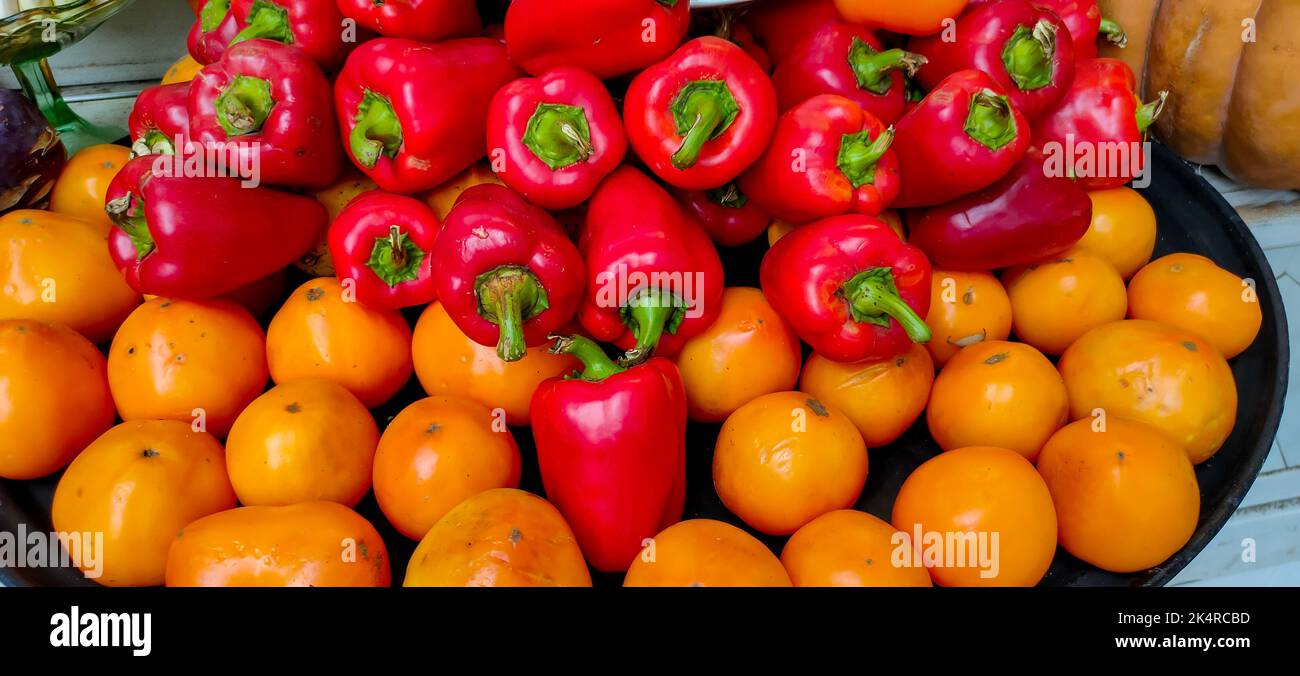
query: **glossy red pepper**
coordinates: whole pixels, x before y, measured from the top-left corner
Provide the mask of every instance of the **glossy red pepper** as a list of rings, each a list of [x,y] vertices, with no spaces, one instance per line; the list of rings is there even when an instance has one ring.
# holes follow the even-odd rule
[[[387,310],[429,303],[437,297],[433,275],[433,251],[440,231],[440,222],[430,207],[422,200],[371,189],[352,199],[330,224],[327,236],[328,247],[338,279],[353,280],[357,301],[370,307]]]
[[[780,110],[785,111],[814,96],[822,94],[838,94],[853,101],[886,124],[892,124],[903,115],[906,96],[906,78],[914,75],[926,62],[924,57],[901,49],[884,49],[878,38],[870,30],[850,24],[834,23],[822,27],[797,44],[772,75]]]
[[[723,290],[723,273],[719,256],[704,230],[661,187],[636,169],[623,166],[600,185],[590,202],[578,245],[586,265],[586,293],[579,311],[579,321],[594,338],[627,349],[626,362],[641,362],[653,353],[672,357],[687,339],[705,330],[719,315]]]
[[[875,215],[890,207],[900,191],[898,159],[891,147],[893,132],[872,115],[850,100],[836,95],[820,95],[807,100],[784,114],[771,143],[764,154],[740,179],[741,190],[773,217],[795,224],[851,212]]]
[[[238,160],[239,167],[258,163],[261,182],[292,187],[321,188],[333,182],[343,170],[343,157],[333,109],[330,84],[316,64],[302,50],[272,41],[259,39],[234,44],[220,60],[201,69],[189,89],[190,136],[200,144],[227,144],[225,156]]]
[[[741,191],[737,183],[733,181],[719,188],[708,190],[689,191],[678,189],[672,191],[677,200],[700,224],[714,242],[720,246],[735,247],[749,243],[764,233],[772,221],[772,217]]]
[[[335,105],[347,153],[361,170],[387,192],[412,193],[435,188],[484,156],[487,111],[497,89],[523,74],[507,60],[504,46],[489,38],[468,38],[429,44],[398,38],[376,38],[365,43],[353,52],[335,82]]]
[[[569,323],[577,310],[584,290],[583,259],[560,225],[545,211],[532,205],[505,186],[482,183],[463,192],[448,216],[434,252],[435,284],[441,303],[464,334],[482,345],[495,345],[500,359],[510,362],[523,358],[528,348],[546,343],[548,335]]]
[[[770,56],[762,46],[758,44],[757,40],[750,29],[743,24],[733,23],[729,19],[726,28],[726,33],[718,36],[729,40],[738,46],[754,59],[765,73],[771,73],[774,65]],[[723,16],[731,16],[727,14]]]
[[[1076,63],[1097,57],[1097,40],[1102,37],[1121,48],[1127,46],[1127,36],[1122,27],[1115,21],[1102,16],[1102,12],[1096,0],[1031,0],[1035,6],[1048,9],[1061,18],[1071,35]],[[972,0],[970,6],[989,3],[996,0]]]
[[[363,31],[346,32],[343,16],[334,0],[230,0],[232,12],[240,29],[231,41],[231,45],[247,40],[262,38],[296,46],[304,51],[326,71],[331,72],[339,67],[352,49],[370,37]]]
[[[603,83],[588,72],[572,67],[561,67],[534,78],[518,79],[504,86],[495,95],[488,111],[487,144],[494,169],[501,180],[533,203],[546,209],[561,210],[576,206],[590,197],[599,183],[621,163],[628,146],[619,112]]]
[[[164,170],[164,156],[146,156],[129,161],[109,184],[105,208],[114,224],[107,241],[110,255],[132,289],[142,293],[189,299],[217,297],[264,278],[293,262],[317,244],[325,232],[328,217],[324,206],[314,199],[265,187],[245,187],[239,178],[175,176]]]
[[[871,216],[849,215],[824,219],[795,229],[776,242],[763,259],[759,275],[763,293],[776,311],[789,322],[801,339],[824,357],[841,363],[894,357],[910,349],[913,342],[922,343],[930,340],[930,331],[922,319],[930,309],[931,265],[919,248],[904,243],[887,224]]]
[[[676,366],[668,359],[654,358],[643,364],[624,369],[610,360],[596,343],[581,336],[557,337],[551,352],[578,356],[585,369],[574,377],[544,380],[532,396],[531,407],[538,462],[547,498],[559,509],[571,527],[588,564],[604,573],[625,571],[643,547],[643,541],[681,519],[684,506],[686,407],[685,391]]]
[[[470,37],[478,35],[482,27],[479,12],[473,0],[337,0],[337,6],[344,16],[353,20],[360,26],[386,37],[395,37],[432,42],[458,37]]]
[[[505,40],[511,59],[531,74],[538,75],[560,66],[572,66],[586,70],[602,80],[637,71],[668,56],[682,42],[689,24],[689,0],[582,0],[575,2],[557,2],[553,0],[512,0],[505,16]]]
[[[189,136],[189,121],[188,103],[190,82],[158,85],[144,89],[137,97],[128,119],[128,127],[134,156],[153,154],[173,154],[176,150],[176,140],[180,137],[182,145]]]
[[[769,78],[750,56],[735,44],[720,38],[705,36],[686,43],[669,58],[646,69],[633,80],[624,99],[624,121],[631,146],[652,171],[668,184],[687,189],[707,189],[721,186],[734,178],[762,154],[777,122],[776,96]]]
[[[779,66],[798,43],[825,25],[842,21],[832,0],[764,0],[746,6],[741,21],[752,33],[757,41],[766,51],[775,66]]]
[[[893,149],[898,157],[902,187],[894,206],[901,208],[940,204],[990,185],[1003,176],[1026,154],[1030,141],[1030,127],[1023,115],[1011,103],[1001,88],[987,74],[974,70],[965,70],[950,75],[897,123]]]
[[[187,49],[192,58],[199,63],[205,65],[218,60],[232,40],[239,32],[241,28],[231,9],[231,0],[207,0],[202,7],[195,22],[190,29],[187,39]]]

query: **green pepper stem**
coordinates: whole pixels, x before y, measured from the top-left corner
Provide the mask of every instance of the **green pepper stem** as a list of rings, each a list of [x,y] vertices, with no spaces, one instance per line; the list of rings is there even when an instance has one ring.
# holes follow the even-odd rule
[[[1137,125],[1140,132],[1145,133],[1148,128],[1157,120],[1163,111],[1169,94],[1168,90],[1163,90],[1158,93],[1156,100],[1139,106],[1136,112]]]
[[[231,40],[232,45],[248,40],[261,38],[268,39],[286,44],[292,44],[294,40],[294,35],[289,23],[288,10],[280,5],[262,0],[255,0],[248,15],[247,20],[248,25]]]
[[[652,355],[664,332],[674,333],[684,317],[684,309],[673,294],[652,288],[645,288],[636,293],[628,301],[622,312],[625,321],[636,337],[636,343],[633,348],[629,349],[619,361],[626,366],[634,365],[643,362]]]
[[[354,126],[349,135],[349,144],[353,154],[359,164],[368,169],[375,166],[381,154],[392,158],[397,155],[403,140],[401,123],[387,98],[374,92],[366,90],[358,107]]]
[[[891,145],[894,138],[894,129],[891,125],[872,140],[867,130],[852,134],[843,134],[836,165],[855,189],[874,182],[876,165]]]
[[[527,123],[522,141],[531,152],[554,171],[588,160],[595,152],[591,142],[589,125],[584,109],[580,106],[540,103]]]
[[[1128,41],[1127,33],[1119,23],[1108,17],[1102,17],[1100,27],[1099,34],[1104,36],[1110,42],[1120,48],[1126,48]]]
[[[497,354],[503,361],[512,362],[517,361],[525,356],[527,349],[523,328],[525,323],[549,307],[546,291],[536,276],[527,267],[518,265],[503,265],[481,274],[474,281],[480,316],[499,327]]]
[[[702,80],[688,83],[678,94],[669,108],[674,116],[678,134],[684,138],[680,147],[671,157],[672,166],[683,170],[692,167],[698,160],[704,144],[724,132],[731,124],[739,113],[739,107],[724,81]]]
[[[201,8],[199,17],[200,21],[200,30],[205,33],[215,30],[226,17],[230,8],[230,0],[208,0]]]
[[[897,320],[912,341],[918,343],[928,342],[933,335],[924,320],[899,296],[891,267],[877,267],[859,273],[846,282],[841,290],[855,321],[888,327],[890,318]]]
[[[159,130],[154,129],[147,132],[140,138],[133,142],[131,149],[131,158],[149,155],[175,155],[175,148],[172,140]]]
[[[733,181],[721,187],[708,190],[706,194],[710,200],[719,205],[728,208],[741,209],[747,204],[748,199],[740,190],[736,181]]]
[[[274,106],[275,102],[271,94],[271,86],[269,80],[241,75],[237,75],[217,97],[214,103],[217,121],[228,137],[254,134],[260,131]]]
[[[132,193],[128,193],[123,196],[110,201],[105,205],[105,210],[111,221],[128,235],[137,253],[137,260],[142,260],[155,249],[155,244],[148,226],[143,198]]]
[[[973,95],[971,106],[964,129],[968,136],[991,150],[998,150],[1016,138],[1017,132],[1013,111],[1007,97],[999,95],[991,90],[985,89]]]
[[[857,82],[858,87],[880,95],[886,94],[893,85],[891,74],[895,70],[903,72],[907,77],[913,77],[921,66],[928,62],[924,56],[899,49],[892,49],[878,52],[863,40],[854,36],[848,55],[848,62]]]
[[[1057,25],[1047,20],[1040,20],[1031,28],[1022,25],[1017,27],[1012,36],[1005,44],[1002,54],[1003,64],[1008,74],[1020,90],[1025,91],[1037,90],[1052,84],[1053,66],[1053,57],[1055,53]]]
[[[582,362],[584,369],[577,377],[590,382],[600,382],[609,377],[626,370],[609,358],[597,343],[583,336],[577,335],[567,336],[552,334],[547,337],[554,341],[548,351],[553,354],[569,354],[575,356]]]
[[[401,229],[399,225],[393,224],[385,236],[376,236],[367,265],[375,274],[391,288],[405,282],[416,280],[420,274],[420,267],[426,253],[415,244]]]

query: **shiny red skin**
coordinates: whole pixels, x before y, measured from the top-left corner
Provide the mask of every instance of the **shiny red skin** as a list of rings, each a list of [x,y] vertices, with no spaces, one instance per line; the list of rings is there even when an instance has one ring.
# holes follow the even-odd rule
[[[337,7],[343,16],[355,20],[357,24],[382,36],[404,38],[428,42],[434,42],[450,38],[477,36],[483,27],[474,0],[401,0],[382,2],[374,0],[336,0]]]
[[[350,201],[329,226],[327,237],[328,246],[338,280],[352,279],[355,284],[356,299],[364,305],[381,310],[389,310],[429,303],[436,299],[433,270],[433,253],[441,225],[436,215],[426,203],[418,199],[371,189]],[[377,239],[388,239],[393,225],[397,225],[410,242],[424,252],[416,278],[391,286],[368,265]]]
[[[776,125],[777,115],[776,95],[770,80],[759,64],[737,45],[721,38],[706,36],[689,41],[667,59],[647,68],[632,81],[624,100],[624,121],[630,144],[637,154],[658,177],[669,184],[686,189],[704,189],[718,187],[733,179],[761,155]],[[705,143],[694,165],[685,169],[675,167],[670,159],[683,143],[670,108],[682,87],[696,80],[725,81],[740,109],[736,118],[721,134]]]
[[[903,115],[905,104],[905,78],[903,72],[897,70],[890,72],[891,86],[885,94],[879,94],[860,86],[847,57],[855,37],[860,39],[878,52],[884,51],[882,44],[870,30],[851,24],[836,23],[823,26],[796,45],[771,76],[777,94],[779,109],[784,112],[812,97],[823,94],[837,94],[853,101],[886,124],[892,124]]]
[[[874,216],[890,207],[902,189],[899,161],[892,147],[877,161],[874,181],[855,188],[837,164],[843,136],[867,130],[873,140],[887,129],[882,122],[853,102],[843,97],[827,94],[810,99],[783,114],[771,143],[762,157],[740,177],[740,188],[760,207],[777,218],[793,225],[847,213],[858,213]]]
[[[713,241],[719,246],[736,247],[749,243],[764,233],[772,220],[772,216],[765,211],[751,198],[743,195],[743,204],[738,206],[725,204],[713,198],[710,191],[687,191],[674,188],[673,195],[686,211],[697,220]]]
[[[967,134],[964,126],[971,109],[974,95],[985,89],[1004,96],[1005,91],[986,74],[972,69],[953,73],[896,124],[896,134],[892,149],[898,157],[902,187],[894,206],[901,208],[940,204],[988,186],[1007,174],[1026,153],[1030,142],[1030,125],[1012,103],[1011,109],[1016,131],[1015,138],[997,150],[992,150]]]
[[[532,429],[546,495],[567,520],[589,565],[603,572],[625,572],[642,548],[644,541],[681,519],[685,495],[685,467],[686,397],[677,367],[667,359],[654,358],[596,383],[577,379],[552,378],[542,383],[531,397]]]
[[[739,46],[758,63],[765,73],[771,73],[774,65],[771,58],[763,47],[759,45],[755,37],[748,27],[742,24],[733,24],[731,28],[730,40]]]
[[[760,270],[761,289],[775,310],[790,323],[799,337],[821,355],[834,361],[847,362],[889,358],[911,349],[912,341],[899,323],[891,319],[889,328],[854,320],[845,301],[837,292],[855,275],[872,268],[891,267],[900,298],[921,317],[926,316],[930,305],[931,264],[919,248],[903,242],[887,224],[871,216],[847,215],[822,220],[797,228],[780,239],[764,257]]]
[[[292,44],[306,52],[325,71],[332,72],[338,68],[353,49],[369,37],[364,31],[358,31],[355,40],[347,42],[344,38],[343,23],[344,17],[334,0],[263,0],[287,9],[289,27],[293,34]],[[231,0],[231,10],[241,31],[248,25],[248,17],[256,0]]]
[[[764,0],[749,6],[741,21],[751,31],[759,45],[764,48],[774,65],[779,66],[799,42],[826,24],[842,22],[832,0]]]
[[[188,108],[189,90],[192,83],[184,82],[165,85],[158,85],[147,88],[138,95],[128,118],[129,137],[133,141],[137,141],[152,132],[158,132],[174,143],[177,137],[188,137],[190,120]]]
[[[1097,41],[1099,37],[1102,13],[1096,0],[1031,0],[1036,7],[1048,9],[1060,17],[1070,31],[1076,63],[1098,57]],[[971,0],[968,6],[987,4],[996,0]]]
[[[206,32],[202,30],[201,20],[195,20],[187,36],[187,52],[200,64],[207,65],[219,59],[231,41],[242,28],[236,19],[233,12],[228,11],[224,18],[220,21],[214,29]]]
[[[495,95],[488,110],[487,145],[499,178],[534,204],[550,210],[561,210],[576,206],[590,197],[599,183],[621,163],[627,149],[627,140],[619,112],[603,83],[585,71],[570,67],[561,67],[534,78],[522,78],[505,85]],[[524,145],[525,130],[538,105],[543,103],[569,105],[583,108],[587,119],[593,153],[587,160],[554,170]],[[505,153],[499,157],[493,155],[498,149]]]
[[[676,0],[675,6],[669,7],[657,0],[583,0],[576,2],[557,2],[553,0],[512,0],[506,14],[504,31],[511,59],[532,75],[539,75],[560,66],[572,66],[586,70],[602,80],[637,71],[668,56],[682,42],[689,24],[688,0]],[[652,29],[654,40],[644,39]]]
[[[353,52],[335,81],[335,104],[345,151],[355,161],[348,143],[358,107],[367,89],[388,97],[403,129],[403,143],[395,159],[382,154],[373,168],[357,167],[386,191],[408,194],[430,189],[450,179],[485,155],[486,117],[491,100],[500,87],[523,74],[506,57],[504,45],[489,38],[468,38],[429,44],[398,38],[378,38],[364,43]]]
[[[257,39],[239,43],[228,49],[219,61],[202,68],[189,88],[190,135],[193,140],[204,145],[235,142],[227,154],[233,153],[240,158],[238,166],[246,166],[245,162],[259,161],[261,182],[290,187],[321,188],[333,182],[342,171],[344,162],[331,97],[330,84],[314,61],[302,50],[270,40]],[[274,105],[260,130],[252,134],[229,136],[218,122],[216,100],[238,75],[259,78],[269,82]]]

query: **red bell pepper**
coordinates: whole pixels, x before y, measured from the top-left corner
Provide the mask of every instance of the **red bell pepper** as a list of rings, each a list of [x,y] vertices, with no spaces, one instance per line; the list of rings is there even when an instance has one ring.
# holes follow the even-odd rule
[[[900,165],[901,191],[894,206],[901,208],[939,204],[986,187],[1005,175],[1026,154],[1030,141],[1030,128],[1026,119],[988,75],[975,70],[964,70],[949,76],[920,103],[897,123],[893,147]]]
[[[772,216],[741,192],[737,183],[733,181],[722,187],[709,190],[689,191],[678,189],[673,191],[677,200],[701,225],[715,243],[721,246],[734,247],[749,243],[764,233],[772,220]]]
[[[900,192],[898,159],[890,148],[894,133],[874,116],[844,97],[827,94],[809,99],[784,114],[771,143],[764,154],[740,179],[741,190],[773,217],[795,224],[851,212],[875,216],[890,206]]]
[[[433,252],[440,228],[440,222],[430,207],[422,200],[371,189],[352,199],[330,224],[327,236],[328,247],[337,279],[354,281],[357,301],[381,311],[431,303],[436,297],[433,275]]]
[[[759,44],[764,48],[774,65],[779,66],[798,43],[825,25],[843,21],[831,0],[766,0],[748,5],[741,21],[752,33]]]
[[[188,103],[190,82],[158,85],[147,88],[138,95],[128,119],[129,136],[132,141],[132,154],[136,156],[152,154],[175,154],[176,139],[180,138],[184,144],[189,135],[189,120]]]
[[[586,70],[602,80],[637,71],[668,56],[682,42],[689,24],[689,0],[582,0],[578,2],[557,2],[553,0],[512,0],[505,16],[505,40],[512,61],[519,64],[530,74],[537,75],[561,66],[572,66]]]
[[[105,209],[114,223],[108,239],[109,253],[130,286],[140,293],[191,299],[217,297],[261,279],[290,264],[321,241],[328,219],[325,207],[312,198],[265,187],[244,187],[239,178],[175,176],[154,166],[159,157],[139,157],[128,162],[114,177],[107,191]]]
[[[219,59],[231,41],[239,32],[241,28],[231,8],[231,0],[208,0],[203,5],[195,22],[192,26],[187,38],[187,49],[192,58],[199,63],[204,65],[214,62]]]
[[[583,296],[583,259],[562,228],[547,212],[528,203],[507,187],[482,183],[463,192],[448,215],[434,253],[435,285],[441,302],[456,325],[471,339],[483,345],[495,345],[501,359],[508,362],[524,358],[527,348],[545,343],[549,334],[571,321]]]
[[[1097,0],[1031,0],[1035,6],[1048,9],[1061,18],[1071,35],[1076,63],[1097,57],[1097,40],[1104,36],[1108,41],[1122,48],[1127,45],[1127,36],[1121,25],[1113,20],[1103,17]],[[985,4],[996,0],[972,0],[970,5]]]
[[[775,71],[772,78],[780,110],[785,111],[814,96],[822,94],[838,94],[853,101],[886,124],[893,124],[903,115],[906,95],[906,78],[914,75],[926,62],[924,57],[899,49],[885,50],[878,38],[867,29],[849,24],[835,23],[824,26],[799,43]]]
[[[345,33],[344,18],[334,0],[230,0],[232,12],[240,29],[231,41],[231,45],[248,40],[262,38],[293,45],[303,50],[325,70],[331,72],[338,68],[356,45],[369,37],[363,31],[349,39]]]
[[[625,571],[641,550],[644,541],[680,519],[684,508],[686,455],[686,398],[680,374],[673,362],[659,357],[626,369],[614,364],[595,342],[580,336],[558,337],[550,352],[578,356],[585,368],[573,378],[552,378],[541,383],[531,398],[532,426],[540,471],[547,497],[567,520],[588,563],[603,572]]]
[[[337,6],[344,16],[354,20],[357,24],[382,36],[404,38],[427,42],[434,42],[457,37],[470,37],[478,35],[483,26],[474,0],[337,0]]]
[[[933,88],[953,73],[967,69],[976,69],[988,74],[1009,96],[1014,106],[1031,121],[1049,109],[1064,95],[1074,77],[1075,60],[1071,36],[1062,19],[1049,10],[1036,7],[1027,0],[1000,0],[971,8],[956,23],[954,41],[943,34],[911,40],[909,49],[925,56],[930,62],[918,74],[919,81],[927,88]]]
[[[776,311],[789,322],[801,339],[819,354],[834,361],[851,362],[894,357],[909,350],[913,342],[926,343],[932,334],[923,319],[930,307],[931,265],[919,248],[903,242],[887,224],[871,216],[849,215],[825,219],[795,229],[776,242],[763,259],[759,273],[763,293]]]
[[[206,145],[225,144],[230,158],[239,158],[239,167],[257,161],[262,181],[275,185],[318,188],[331,184],[342,172],[343,160],[328,80],[305,52],[273,41],[260,39],[238,43],[226,51],[220,60],[201,69],[189,89],[190,133],[194,141]]]
[[[735,178],[764,151],[777,119],[776,97],[770,79],[751,57],[733,43],[709,35],[686,43],[669,58],[646,69],[633,80],[624,99],[624,118],[630,144],[647,166],[665,182],[686,189],[707,189],[720,186]]]
[[[688,338],[704,331],[719,315],[723,290],[723,272],[719,256],[704,230],[661,187],[636,169],[623,166],[600,185],[590,202],[578,245],[586,263],[586,292],[579,313],[579,321],[593,337],[628,350],[625,360],[629,363],[643,361],[653,353],[668,357],[676,353]]]
[[[763,47],[759,45],[753,33],[743,24],[733,23],[728,18],[726,26],[726,34],[717,36],[727,39],[737,45],[759,64],[760,68],[766,73],[771,73],[773,69],[773,63],[771,58]],[[723,16],[731,17],[730,13]]]
[[[533,203],[546,209],[561,210],[576,206],[590,197],[599,183],[621,163],[626,152],[627,142],[619,112],[603,83],[585,70],[562,66],[538,77],[515,80],[496,93],[489,108],[487,124],[487,146],[499,179]]]
[[[507,59],[504,46],[489,38],[468,38],[429,44],[398,38],[380,38],[368,41],[353,52],[335,82],[335,105],[346,149],[356,165],[380,187],[390,192],[412,193],[430,189],[457,175],[485,155],[486,118],[490,102],[499,88],[523,74]]]

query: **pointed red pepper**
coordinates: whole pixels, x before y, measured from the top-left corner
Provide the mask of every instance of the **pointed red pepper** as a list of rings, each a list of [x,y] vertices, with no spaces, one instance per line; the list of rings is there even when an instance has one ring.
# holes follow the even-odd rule
[[[837,94],[850,99],[886,124],[893,124],[903,115],[905,105],[907,77],[913,77],[926,62],[925,57],[900,49],[886,49],[872,32],[859,26],[834,22],[824,26],[798,43],[772,75],[780,110],[785,111],[814,96],[822,94]]]
[[[421,200],[372,189],[356,197],[346,205],[329,226],[327,240],[337,279],[354,281],[357,301],[377,309],[388,310],[430,303],[436,298],[432,268],[432,254],[440,229],[439,220],[430,207]]]
[[[189,121],[188,103],[190,82],[158,85],[147,88],[138,95],[128,119],[128,127],[134,156],[153,154],[174,154],[176,139],[189,137]]]
[[[535,76],[558,67],[569,66],[581,68],[603,80],[640,70],[668,56],[682,42],[689,24],[689,0],[582,0],[578,2],[558,2],[554,0],[512,0],[505,16],[504,33],[511,60]]]
[[[198,63],[206,65],[219,59],[231,41],[239,32],[241,28],[231,8],[231,0],[207,0],[203,5],[195,22],[190,29],[187,40],[187,48],[189,53]]]
[[[482,27],[479,13],[473,0],[337,0],[337,5],[344,16],[356,21],[358,25],[383,36],[404,38],[428,42],[433,42],[458,37],[469,37],[478,35]]]
[[[348,39],[343,16],[334,0],[231,0],[231,9],[240,30],[231,40],[231,45],[248,40],[262,38],[298,47],[308,54],[324,71],[331,72],[339,67],[352,49],[369,37],[364,31],[359,31]]]
[[[764,233],[772,221],[772,217],[741,191],[737,183],[733,181],[722,187],[704,191],[686,191],[678,189],[672,191],[677,200],[700,224],[718,246],[735,247],[749,243]]]

